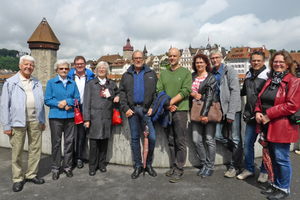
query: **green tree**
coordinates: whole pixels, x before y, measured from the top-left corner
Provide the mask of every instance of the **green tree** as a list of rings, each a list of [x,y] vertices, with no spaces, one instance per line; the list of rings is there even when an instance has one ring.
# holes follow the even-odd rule
[[[273,53],[278,52],[274,49],[270,49],[269,51],[271,55],[270,55],[271,57]]]

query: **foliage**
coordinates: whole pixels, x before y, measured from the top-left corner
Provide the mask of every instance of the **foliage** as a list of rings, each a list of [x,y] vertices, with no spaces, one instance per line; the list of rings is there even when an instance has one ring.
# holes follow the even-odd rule
[[[270,49],[269,51],[271,55],[277,51],[274,49]]]
[[[9,69],[14,71],[18,71],[19,69],[18,65],[19,61],[19,58],[17,57],[4,56],[0,56],[0,69],[6,69],[10,70]]]
[[[10,50],[3,48],[4,49],[0,49],[0,56],[4,56],[4,57],[8,56],[12,57],[16,57],[19,52],[20,51],[14,50]]]

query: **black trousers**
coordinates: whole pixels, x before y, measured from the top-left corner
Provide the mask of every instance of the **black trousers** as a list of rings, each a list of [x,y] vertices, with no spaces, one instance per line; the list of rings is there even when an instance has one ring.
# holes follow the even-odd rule
[[[105,168],[106,166],[106,158],[108,143],[108,139],[89,139],[90,143],[90,147],[89,162],[89,168],[91,171],[95,171],[99,168]]]

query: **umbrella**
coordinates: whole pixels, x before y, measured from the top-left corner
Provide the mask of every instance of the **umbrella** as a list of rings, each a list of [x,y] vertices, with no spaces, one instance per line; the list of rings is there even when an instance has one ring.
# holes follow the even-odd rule
[[[145,126],[144,137],[145,135],[144,139],[143,152],[143,166],[144,170],[143,171],[143,175],[145,175],[145,170],[147,161],[147,157],[149,149],[149,141],[148,143],[149,130],[148,125]]]
[[[266,170],[268,174],[269,178],[272,184],[273,182],[274,184],[274,174],[273,170],[272,163],[268,147],[268,143],[266,139],[266,135],[261,131],[261,128],[258,124],[257,130],[260,136],[259,141],[259,142],[263,147],[263,163]]]

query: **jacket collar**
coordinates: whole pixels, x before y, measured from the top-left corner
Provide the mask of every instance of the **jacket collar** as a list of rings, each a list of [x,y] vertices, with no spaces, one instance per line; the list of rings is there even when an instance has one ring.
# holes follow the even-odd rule
[[[19,77],[20,73],[19,71],[18,73],[11,77],[11,81],[15,84],[19,86],[19,87],[23,89],[23,86]],[[38,85],[38,79],[32,76],[33,80],[32,78],[32,84],[33,88],[37,83]]]
[[[134,69],[134,65],[132,65],[128,68],[127,72],[132,73],[133,75]],[[143,65],[145,72],[145,73],[151,71],[151,70],[147,65],[143,64]]]
[[[54,82],[56,82],[54,83],[61,82],[58,75],[54,78]],[[68,82],[66,83],[72,82],[71,81],[71,80],[67,75],[67,78]]]

